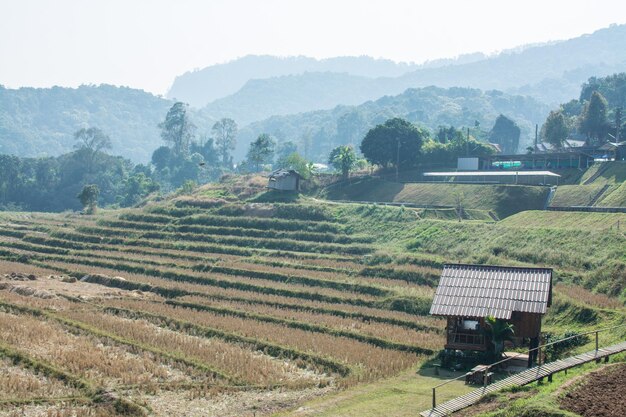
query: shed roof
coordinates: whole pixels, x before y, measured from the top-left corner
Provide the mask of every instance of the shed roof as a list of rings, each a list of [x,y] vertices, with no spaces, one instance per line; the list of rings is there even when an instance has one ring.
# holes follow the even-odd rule
[[[513,311],[544,314],[551,303],[552,269],[546,268],[528,268],[497,266],[454,264],[446,264],[443,269],[430,312],[431,315],[448,316],[475,317],[480,318],[490,316],[500,319],[510,319]]]
[[[302,177],[297,171],[293,170],[282,169],[278,169],[270,174],[269,177],[271,179],[276,179],[291,176],[296,176],[301,179],[302,179]]]

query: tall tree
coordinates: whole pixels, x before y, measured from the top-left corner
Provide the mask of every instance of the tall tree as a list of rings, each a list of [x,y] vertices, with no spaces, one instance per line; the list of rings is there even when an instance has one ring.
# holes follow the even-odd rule
[[[195,134],[196,126],[191,122],[187,113],[187,105],[181,102],[176,102],[169,110],[164,121],[157,126],[161,129],[161,138],[167,143],[171,144],[173,152],[176,157],[186,157],[189,152],[189,146]]]
[[[598,91],[594,91],[591,95],[589,101],[586,105],[580,120],[580,131],[586,135],[588,139],[599,141],[603,139],[606,134],[608,127],[607,117],[608,111],[608,104],[606,100]]]
[[[376,126],[368,131],[361,144],[360,149],[364,156],[370,163],[386,167],[393,165],[401,168],[405,168],[413,166],[417,164],[423,142],[428,136],[427,132],[416,127],[406,120],[399,118],[394,118]]]
[[[500,114],[496,120],[494,125],[489,135],[489,142],[499,144],[504,154],[513,154],[517,152],[519,145],[520,133],[521,133],[520,129],[515,122],[504,115]]]
[[[551,111],[541,129],[541,134],[542,140],[549,143],[558,149],[562,148],[565,140],[566,140],[569,133],[569,129],[566,118],[562,111]]]
[[[315,171],[314,164],[304,158],[296,152],[295,152],[290,155],[284,160],[284,165],[280,168],[292,169],[299,173],[304,179],[308,179],[312,176]]]
[[[275,147],[275,141],[266,133],[259,135],[257,139],[251,143],[248,151],[247,158],[250,164],[254,166],[257,172],[259,171],[262,164],[270,163],[273,159]]]
[[[101,130],[95,127],[91,127],[87,129],[83,128],[74,133],[74,137],[77,142],[73,147],[84,155],[88,172],[92,172],[95,161],[98,153],[105,149],[109,149],[112,147],[110,137]]]
[[[340,145],[331,151],[328,162],[338,171],[342,173],[343,180],[349,178],[349,172],[355,168],[357,161],[356,153],[351,145]]]
[[[94,184],[89,185],[85,185],[82,190],[77,196],[77,197],[83,206],[86,213],[91,214],[95,214],[97,207],[97,202],[100,191],[98,186]]]
[[[215,143],[222,160],[222,163],[225,167],[232,168],[232,159],[230,155],[230,152],[235,149],[236,144],[237,124],[233,119],[227,118],[223,118],[214,124],[212,128],[212,132]]]
[[[622,139],[621,133],[622,125],[622,111],[623,111],[622,107],[619,107],[615,109],[614,117],[615,119],[615,133],[614,137],[616,142],[620,142]]]

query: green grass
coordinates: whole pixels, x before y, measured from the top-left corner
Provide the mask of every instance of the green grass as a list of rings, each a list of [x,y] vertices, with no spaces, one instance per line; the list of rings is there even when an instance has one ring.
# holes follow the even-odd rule
[[[313,415],[321,417],[371,417],[375,416],[414,417],[431,406],[432,396],[431,388],[448,378],[455,377],[460,374],[441,370],[441,376],[435,376],[432,367],[424,367],[416,374],[414,369],[393,378],[370,384],[355,387],[305,404],[304,408],[312,413],[305,415]],[[437,390],[437,401],[441,403],[470,391],[474,388],[469,387],[459,381],[447,385]],[[276,414],[275,417],[284,417],[298,414],[291,410],[283,413]]]
[[[549,190],[545,187],[505,185],[484,185],[437,183],[395,183],[377,179],[363,179],[350,185],[338,186],[332,186],[326,189],[323,194],[331,200],[342,200],[370,202],[385,202],[408,203],[424,206],[443,206],[456,207],[460,201],[463,208],[468,209],[492,211],[502,218],[520,211],[543,208],[544,203]]]
[[[589,185],[568,185],[558,186],[555,195],[549,205],[553,207],[578,206],[588,206],[596,194],[602,189],[603,185],[594,183]]]
[[[615,161],[611,162],[606,162],[596,168],[595,165],[590,168],[581,179],[581,184],[590,177],[598,170],[603,170],[600,176],[593,181],[593,184],[617,184],[626,181],[626,161]]]
[[[615,228],[618,221],[623,225],[626,232],[626,213],[602,213],[547,211],[525,211],[509,217],[501,221],[500,225],[530,228],[564,229],[581,230],[603,230]]]
[[[580,176],[579,184],[583,184],[597,173],[601,168],[605,166],[606,163],[593,163],[589,168],[585,170],[581,177]]]
[[[626,181],[618,185],[613,186],[608,190],[600,201],[596,203],[596,206],[605,207],[626,207]]]

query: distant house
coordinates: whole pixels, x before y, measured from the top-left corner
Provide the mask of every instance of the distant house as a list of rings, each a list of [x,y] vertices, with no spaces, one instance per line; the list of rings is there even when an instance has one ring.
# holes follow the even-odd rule
[[[552,268],[531,268],[457,264],[446,264],[443,269],[429,314],[447,318],[445,349],[472,351],[487,351],[491,343],[489,339],[485,319],[489,316],[512,323],[514,329],[513,343],[516,347],[528,341],[531,347],[538,346],[541,329],[541,319],[551,304],[552,298]]]
[[[286,191],[300,191],[300,182],[303,177],[297,172],[294,170],[280,169],[273,172],[269,175],[268,182],[268,188],[277,190]]]

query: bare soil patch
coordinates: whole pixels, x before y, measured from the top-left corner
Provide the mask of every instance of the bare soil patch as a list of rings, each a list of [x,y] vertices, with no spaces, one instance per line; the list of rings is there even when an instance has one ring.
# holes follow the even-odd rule
[[[12,271],[14,272],[0,274],[0,290],[4,290],[28,297],[32,297],[46,299],[54,298],[60,295],[72,296],[87,300],[95,298],[118,298],[122,297],[139,298],[153,298],[154,294],[137,291],[130,291],[119,289],[112,289],[102,285],[81,281],[69,276],[52,274],[38,275]],[[124,280],[120,277],[109,277],[110,280],[119,279]]]
[[[560,401],[561,407],[585,417],[621,417],[626,416],[626,363],[614,366],[608,367],[600,371],[592,373],[586,376],[578,387],[570,391],[563,396]]]

